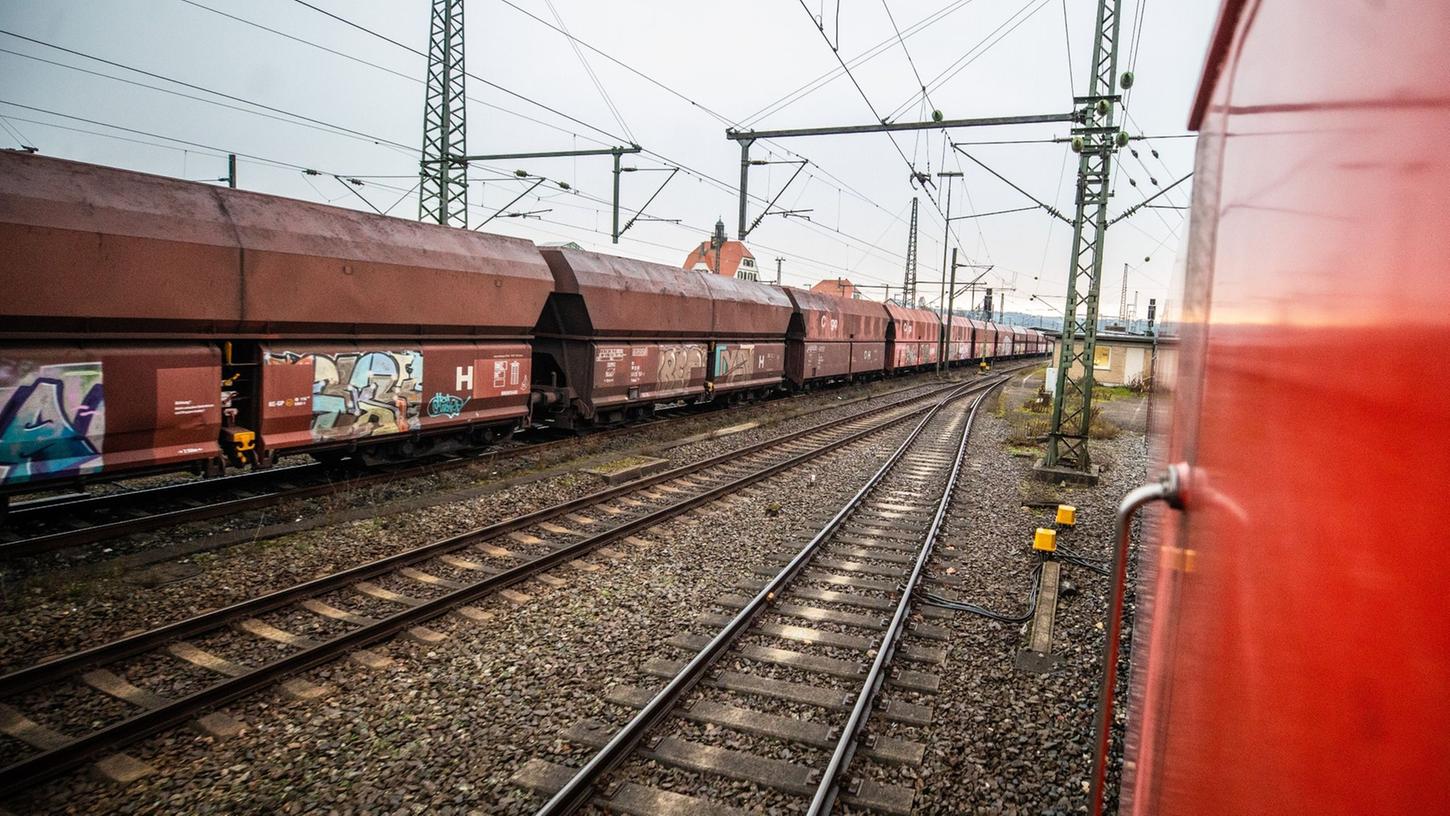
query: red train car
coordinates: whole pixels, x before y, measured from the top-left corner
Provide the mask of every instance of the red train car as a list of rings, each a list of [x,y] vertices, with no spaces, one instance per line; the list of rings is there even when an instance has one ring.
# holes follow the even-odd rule
[[[903,307],[888,302],[884,307],[890,318],[887,333],[886,355],[888,371],[913,371],[935,366],[939,358],[941,339],[942,324],[936,313],[928,310]]]
[[[351,450],[364,443],[400,442],[414,450],[442,429],[512,427],[529,413],[527,333],[553,282],[531,243],[155,176],[5,151],[0,153],[0,272],[8,288],[0,306],[0,493],[28,488],[34,481],[177,467],[181,462],[216,471],[224,460],[265,464],[282,451]],[[503,365],[503,382],[482,373]]]
[[[1436,450],[1450,417],[1437,350],[1450,344],[1450,159],[1436,134],[1450,133],[1450,5],[1443,3],[1336,4],[1332,12],[1307,0],[1265,0],[1223,4],[1190,124],[1200,132],[1176,377],[1157,384],[1171,389],[1171,413],[1155,418],[1163,461],[1180,464],[1179,511],[1164,511],[1143,553],[1122,812],[1137,814],[1305,814],[1402,816],[1450,812],[1450,606],[1437,576],[1442,512],[1450,501],[1450,468]]]
[[[948,355],[948,360],[951,364],[958,365],[964,363],[973,356],[972,339],[973,322],[965,317],[953,315],[949,320]]]
[[[707,379],[711,393],[730,399],[763,396],[781,387],[784,379],[786,352],[785,338],[795,309],[787,294],[781,288],[707,273],[686,272],[703,278],[712,299],[711,349]]]
[[[886,370],[886,346],[888,315],[882,303],[786,288],[786,292],[795,308],[787,336],[787,355],[786,378],[794,387],[803,387],[806,383],[856,379],[882,375]]]
[[[541,250],[556,284],[534,333],[534,359],[539,375],[536,387],[551,397],[557,423],[566,428],[578,420],[588,424],[600,424],[643,416],[653,411],[656,403],[705,399],[713,312],[711,290],[700,274],[648,262],[571,249],[551,248]]]

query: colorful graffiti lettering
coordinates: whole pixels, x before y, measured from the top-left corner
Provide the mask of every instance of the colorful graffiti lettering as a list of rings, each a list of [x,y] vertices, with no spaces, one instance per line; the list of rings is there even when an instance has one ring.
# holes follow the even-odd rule
[[[705,361],[705,346],[691,344],[689,345],[661,346],[658,360],[657,381],[661,389],[686,387],[695,373],[704,369]]]
[[[729,380],[747,377],[754,373],[756,360],[753,346],[730,348],[719,344],[716,348],[716,372],[715,376],[717,380]]]
[[[0,483],[17,483],[41,478],[72,477],[101,471],[101,453],[105,430],[105,413],[101,362],[89,362],[48,365],[10,359],[0,359]]]
[[[455,418],[461,414],[464,404],[464,399],[458,396],[439,392],[430,399],[428,411],[430,416],[444,416]]]
[[[314,439],[325,440],[397,433],[413,429],[420,415],[424,359],[421,351],[373,351],[326,353],[267,352],[266,363],[270,365],[311,365],[313,370],[312,432]]]

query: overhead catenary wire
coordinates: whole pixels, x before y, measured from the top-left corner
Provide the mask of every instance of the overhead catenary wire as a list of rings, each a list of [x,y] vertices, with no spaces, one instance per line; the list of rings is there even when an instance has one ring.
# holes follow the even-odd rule
[[[938,89],[975,61],[985,54],[1048,4],[1052,0],[1027,0],[1027,2],[1007,19],[973,45],[960,57],[925,84],[928,90]],[[894,108],[885,121],[894,121],[911,106],[915,96]],[[1035,3],[1039,4],[1019,20],[1013,21]],[[1003,30],[1010,23],[1010,28]]]
[[[923,80],[909,49],[890,9],[888,0],[881,0],[883,8],[904,54],[920,88],[920,93],[924,101],[930,101],[925,81]]]
[[[294,0],[294,2],[369,35],[421,56],[423,52],[344,17],[316,6],[304,0]],[[468,77],[539,106],[618,141],[626,141],[620,137],[608,131],[583,121],[484,79],[470,72],[465,72]],[[707,181],[733,194],[736,188],[729,184],[651,149],[645,148],[644,153],[672,165],[677,166],[684,172]],[[815,232],[824,229],[841,236],[850,238],[839,229],[831,229],[825,225],[819,225],[812,221],[797,221]],[[751,194],[755,200],[763,202],[763,198]]]
[[[837,67],[829,70],[745,118],[745,127],[752,127],[760,121],[790,106],[845,74],[845,68]],[[946,6],[908,26],[902,33],[903,39],[908,39],[969,4],[974,0],[955,0]],[[856,68],[889,50],[898,38],[889,36],[847,61],[850,68]]]
[[[1076,96],[1075,91],[1075,74],[1072,63],[1072,49],[1070,31],[1070,25],[1067,4],[1067,0],[1061,0],[1063,16],[1063,26],[1065,42],[1066,62],[1067,63],[1069,86],[1069,97]]]
[[[373,68],[416,84],[424,84],[424,80],[416,75],[397,70],[321,44],[209,6],[196,0],[178,0],[183,3],[242,24],[342,58],[358,64]],[[610,143],[591,136],[580,134],[557,125],[473,96],[465,96],[467,102],[483,106],[532,123],[578,138],[583,138],[602,146],[610,146]]]
[[[559,29],[568,37],[572,49],[619,126],[629,138],[631,143],[638,144],[638,140],[624,119],[618,108],[584,55],[576,39],[568,35],[567,26],[551,0],[545,0],[546,4],[558,25]]]
[[[906,58],[919,87],[922,107],[930,106],[934,116],[938,110],[921,75],[891,11],[887,0],[882,0],[882,4],[897,40]],[[990,264],[991,254],[987,245],[985,233],[979,224],[974,224],[979,240],[979,247]],[[944,170],[946,150],[951,138],[946,130],[942,128],[943,150],[943,157],[940,164]],[[969,212],[975,212],[975,206],[971,196],[970,188],[964,185],[963,190],[967,199]],[[928,139],[928,148],[930,131],[917,131],[916,146],[922,138]],[[914,172],[916,148],[914,146],[913,159],[909,162]],[[928,150],[928,163],[927,174],[930,175],[930,154]],[[960,159],[954,156],[959,171],[961,171]],[[950,225],[950,219],[945,222]],[[957,237],[953,231],[953,237]]]
[[[876,120],[885,123],[879,112],[844,61],[838,50],[826,36],[823,28],[817,24],[818,31],[831,49],[833,54],[858,92]],[[941,207],[928,187],[921,188],[937,212],[941,214],[947,230],[959,245],[961,240],[955,236],[955,232],[945,214],[942,214]],[[906,165],[911,176],[915,176],[917,171],[915,167],[902,149],[892,133],[885,132],[893,147]],[[803,10],[810,16],[809,8],[805,5],[804,0],[798,0]]]
[[[22,148],[35,147],[37,143],[27,140],[21,132],[16,128],[4,117],[0,117],[0,124],[16,141],[18,146]]]
[[[590,51],[704,113],[722,124],[739,129],[745,126],[705,104],[698,99],[679,90],[580,38],[571,32],[552,23],[509,0],[500,0],[504,5],[565,37],[578,46]],[[830,179],[840,189],[883,213],[891,214],[880,203],[861,192],[809,157],[770,140],[761,140],[785,153],[808,162],[810,166]],[[807,173],[808,178],[813,178],[813,174]],[[761,196],[756,200],[765,200]]]
[[[250,106],[292,118],[299,122],[318,126],[386,146],[411,151],[415,149],[394,140],[369,134],[312,117],[243,98],[239,96],[129,65],[52,43],[5,29],[0,29],[0,33],[17,39],[118,68]]]
[[[594,131],[618,143],[633,141],[572,116],[524,94],[519,93],[465,69],[464,74],[468,78],[547,111],[576,124]],[[426,53],[402,42],[304,0],[292,1],[322,15],[381,40],[408,51],[426,59]]]
[[[382,145],[414,153],[415,149],[402,144],[340,126],[301,120],[291,113],[280,109],[272,109],[275,113],[186,93],[172,88],[163,87],[33,55],[0,47],[0,53],[7,54],[85,74],[211,105],[294,125],[360,140],[366,143]],[[57,46],[50,46],[84,58],[98,60],[122,69],[145,73],[130,66]],[[167,77],[154,75],[166,81],[174,81]],[[257,105],[249,101],[243,101],[242,105]],[[217,92],[203,89],[207,94]]]

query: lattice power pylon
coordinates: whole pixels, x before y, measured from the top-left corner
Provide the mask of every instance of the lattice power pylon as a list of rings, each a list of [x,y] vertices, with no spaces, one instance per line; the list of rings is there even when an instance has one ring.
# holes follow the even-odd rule
[[[1072,132],[1074,149],[1080,152],[1072,252],[1048,443],[1044,464],[1049,468],[1068,469],[1089,475],[1093,472],[1087,445],[1092,414],[1093,368],[1103,262],[1112,157],[1119,146],[1119,131],[1113,121],[1119,97],[1114,93],[1117,70],[1120,0],[1099,0],[1091,72],[1086,96],[1074,99],[1082,117]]]
[[[422,221],[467,228],[467,164],[453,160],[465,155],[465,98],[463,0],[433,0],[430,33],[423,128],[423,142],[420,176],[419,217]]]
[[[917,291],[918,207],[918,197],[913,197],[911,204],[911,213],[903,290],[903,306],[913,307],[916,305]]]

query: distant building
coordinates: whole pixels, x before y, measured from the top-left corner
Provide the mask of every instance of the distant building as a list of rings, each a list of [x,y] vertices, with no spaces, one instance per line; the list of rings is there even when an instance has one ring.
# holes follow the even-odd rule
[[[852,282],[844,278],[836,278],[821,281],[811,287],[811,291],[821,293],[857,299],[861,299],[862,295],[856,288]]]
[[[714,272],[723,276],[752,281],[760,281],[760,271],[755,258],[748,248],[740,241],[726,239],[724,221],[717,221],[714,233],[710,239],[703,242],[690,252],[683,265],[685,269]]]
[[[1098,331],[1096,335],[1094,350],[1094,379],[1097,384],[1107,386],[1132,386],[1140,384],[1151,384],[1157,375],[1169,375],[1176,368],[1177,338]],[[1062,333],[1058,331],[1046,331],[1053,344],[1051,360],[1055,362],[1060,359]],[[1074,362],[1072,376],[1081,377],[1083,373],[1081,363]],[[1080,333],[1077,337],[1079,344],[1083,339]]]

